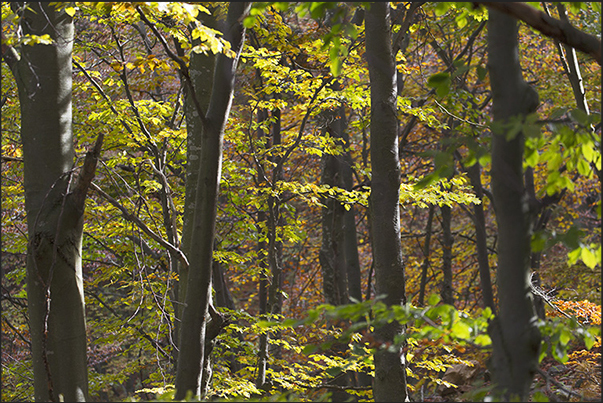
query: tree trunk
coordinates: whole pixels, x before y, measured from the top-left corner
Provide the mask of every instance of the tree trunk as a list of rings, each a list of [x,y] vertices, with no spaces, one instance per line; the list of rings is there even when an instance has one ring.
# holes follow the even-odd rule
[[[184,109],[187,132],[187,157],[185,183],[185,198],[183,212],[183,224],[181,244],[181,250],[186,256],[190,256],[192,239],[196,198],[196,193],[201,157],[201,145],[204,128],[203,123],[195,106],[189,86],[183,81]],[[206,54],[192,52],[189,65],[190,77],[198,103],[204,111],[208,110],[212,89],[213,81],[207,78],[213,76],[216,56],[210,52]],[[189,268],[179,263],[178,273],[179,277],[177,295],[177,299],[180,303],[176,311],[175,332],[175,340],[179,341],[179,332],[187,289]],[[218,10],[213,9],[211,15],[201,13],[203,25],[216,29],[217,25],[214,13]],[[184,55],[183,50],[178,46],[180,56]]]
[[[522,168],[524,141],[522,132],[509,140],[502,125],[514,119],[519,119],[537,109],[538,95],[523,79],[519,62],[518,45],[518,29],[515,19],[490,8],[488,26],[488,65],[493,96],[493,124],[491,181],[499,235],[497,279],[499,303],[499,315],[491,322],[489,330],[493,343],[493,353],[491,367],[498,392],[506,398],[527,399],[533,376],[537,368],[541,336],[536,325],[536,319],[529,283],[531,224],[528,201],[524,185]]]
[[[582,78],[580,68],[576,54],[575,48],[571,47],[566,44],[562,44],[562,46],[565,51],[565,57],[567,65],[567,70],[566,72],[572,88],[576,102],[578,108],[582,110],[587,114],[590,114]],[[566,22],[569,26],[569,21],[565,7],[562,3],[558,3],[557,8],[559,15],[561,21]]]
[[[77,183],[73,183],[74,156],[72,126],[72,47],[74,31],[72,18],[66,13],[44,3],[28,3],[21,25],[25,35],[49,35],[56,42],[51,45],[42,44],[23,46],[20,58],[14,49],[3,46],[3,57],[13,72],[17,83],[21,110],[21,137],[23,145],[25,198],[28,228],[27,277],[28,308],[34,373],[34,392],[36,401],[86,401],[88,397],[85,314],[81,260],[84,204],[88,186],[94,175],[102,138],[98,139],[94,151],[88,153]]]
[[[366,55],[368,63],[371,91],[371,127],[370,146],[372,174],[371,191],[369,204],[376,293],[385,296],[383,302],[389,306],[400,305],[406,303],[404,271],[401,246],[399,201],[400,173],[398,150],[397,89],[395,63],[391,45],[390,32],[390,12],[389,3],[374,3],[367,8],[365,17],[366,39]],[[375,373],[373,388],[375,401],[405,401],[407,397],[405,366],[405,358],[401,345],[394,353],[385,347],[377,350],[374,357]],[[375,338],[384,345],[394,341],[395,336],[403,333],[404,329],[400,323],[394,321],[388,324],[375,329]]]
[[[490,307],[494,314],[496,311],[494,301],[490,275],[489,258],[487,246],[487,237],[485,223],[485,218],[483,206],[483,193],[481,179],[481,168],[479,162],[477,162],[466,170],[476,196],[482,203],[473,205],[474,215],[474,222],[476,230],[476,247],[483,302],[483,307]]]
[[[282,296],[281,292],[282,286],[282,242],[277,240],[277,232],[280,221],[280,201],[275,197],[269,196],[267,202],[267,211],[261,211],[258,215],[258,221],[263,221],[266,226],[268,242],[263,241],[259,243],[259,251],[265,252],[265,257],[260,264],[264,270],[260,275],[259,291],[260,301],[260,314],[269,316],[281,313],[282,303]],[[266,382],[266,372],[268,368],[268,358],[271,354],[279,356],[281,351],[274,345],[271,349],[269,344],[271,333],[266,332],[259,335],[258,368],[256,379],[256,387],[261,388],[265,387]],[[280,110],[276,109],[272,113],[275,121],[271,128],[267,144],[267,148],[281,144]],[[279,171],[273,171],[273,185],[282,177]],[[260,122],[268,119],[267,111],[261,111],[258,118]],[[278,164],[279,158],[271,158],[271,162]],[[269,279],[267,272],[271,274]],[[261,170],[265,169],[263,164]]]
[[[243,42],[244,32],[242,17],[249,11],[250,3],[230,3],[224,35],[237,55],[234,60],[220,53],[216,60],[211,97],[204,124],[202,138],[200,146],[201,150],[195,201],[194,224],[192,230],[191,250],[189,258],[189,269],[184,310],[182,314],[180,343],[176,379],[176,399],[183,399],[190,390],[196,396],[200,396],[201,369],[204,365],[203,361],[208,309],[210,300],[212,256],[214,241],[217,199],[221,170],[224,129],[229,113],[233,97],[235,72]]]
[[[428,220],[426,226],[426,234],[424,243],[423,252],[424,258],[421,271],[420,286],[418,301],[418,306],[423,306],[424,304],[425,293],[427,281],[427,271],[429,267],[430,244],[432,232],[432,225],[433,217],[435,210],[435,206],[430,204],[428,216]]]
[[[345,209],[339,201],[331,197],[326,197],[322,199],[325,206],[322,210],[322,244],[319,256],[319,260],[322,268],[323,282],[323,294],[327,303],[335,306],[344,304],[348,302],[348,288],[343,236],[344,214]],[[324,154],[322,162],[322,172],[321,183],[333,187],[342,187],[340,171],[340,159],[338,155]],[[341,121],[333,116],[327,116],[327,120],[334,117],[338,122],[330,122],[322,134],[328,132],[335,138],[341,131]]]
[[[453,290],[452,279],[453,281],[452,270],[452,253],[453,239],[451,231],[451,207],[444,205],[439,208],[440,209],[442,221],[442,227],[443,235],[442,240],[443,256],[442,263],[443,279],[441,291],[442,302],[450,305],[454,305]]]

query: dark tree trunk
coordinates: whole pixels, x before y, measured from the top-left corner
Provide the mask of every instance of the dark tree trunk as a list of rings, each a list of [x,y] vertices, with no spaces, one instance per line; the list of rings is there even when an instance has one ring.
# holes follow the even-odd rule
[[[453,239],[451,231],[451,208],[445,205],[440,207],[442,221],[441,222],[443,234],[442,239],[443,256],[442,263],[443,278],[441,292],[442,302],[450,305],[454,305],[453,290],[452,279],[453,281],[452,266],[452,255]]]
[[[423,250],[424,259],[422,264],[420,282],[420,287],[418,301],[419,307],[424,305],[425,292],[427,283],[427,273],[429,266],[430,245],[432,232],[432,225],[435,209],[435,205],[430,205],[429,210],[428,216],[428,220],[426,226],[426,233]]]
[[[370,147],[372,175],[370,201],[369,201],[376,294],[385,296],[384,303],[389,306],[400,305],[406,303],[404,269],[401,246],[399,201],[400,171],[398,148],[397,90],[395,63],[390,38],[390,10],[389,3],[371,3],[365,14],[366,40],[366,50],[371,88],[371,124]],[[393,342],[395,337],[403,333],[403,326],[398,322],[394,321],[375,329],[375,338],[384,346],[377,350],[374,357],[375,373],[373,388],[375,401],[405,401],[407,397],[407,390],[405,368],[405,357],[401,346],[394,351],[385,348],[385,344]]]
[[[485,222],[485,215],[483,207],[483,193],[481,179],[481,168],[478,161],[466,170],[476,196],[482,203],[473,205],[474,215],[474,222],[476,230],[476,247],[483,302],[484,307],[490,307],[492,312],[496,312],[492,290],[487,243],[487,238]]]
[[[268,242],[261,242],[259,246],[266,253],[262,265],[266,270],[260,276],[260,314],[270,315],[280,315],[282,308],[282,285],[283,281],[282,270],[282,244],[277,234],[278,228],[282,223],[280,210],[281,202],[277,197],[269,196],[267,201],[266,210],[258,214],[265,223]],[[266,376],[269,356],[280,357],[280,347],[276,345],[270,346],[271,332],[266,332],[259,335],[258,368],[256,379],[256,387],[264,388],[267,382]],[[266,147],[281,145],[280,109],[272,110],[272,115],[275,120],[272,126]],[[279,169],[275,168],[272,173],[272,183],[274,184],[283,177]],[[279,157],[270,159],[279,167]],[[263,120],[267,119],[267,112],[258,117]],[[270,272],[270,279],[268,276],[266,272]],[[262,165],[261,170],[265,169]]]
[[[493,343],[493,352],[491,368],[498,392],[507,398],[527,399],[534,374],[537,368],[541,336],[536,325],[536,319],[529,282],[531,226],[528,201],[523,180],[523,158],[524,140],[522,132],[509,140],[503,125],[514,119],[519,119],[535,111],[538,105],[538,95],[523,79],[519,62],[517,22],[513,18],[490,8],[488,24],[488,65],[493,96],[493,125],[491,182],[499,236],[497,279],[499,303],[499,315],[491,322],[489,330]]]

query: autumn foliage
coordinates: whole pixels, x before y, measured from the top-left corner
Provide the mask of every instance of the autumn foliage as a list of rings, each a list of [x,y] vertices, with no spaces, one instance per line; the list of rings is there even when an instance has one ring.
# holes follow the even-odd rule
[[[226,321],[210,347],[213,373],[206,398],[215,400],[324,401],[334,398],[373,402],[374,353],[379,349],[404,349],[410,401],[481,401],[493,390],[488,364],[492,347],[487,327],[496,313],[484,297],[480,268],[483,264],[491,281],[494,304],[498,303],[496,211],[490,194],[490,126],[492,118],[486,35],[487,8],[476,3],[423,3],[407,14],[412,2],[391,2],[391,32],[396,52],[398,140],[401,172],[400,224],[407,304],[388,308],[376,294],[369,206],[372,174],[370,156],[370,90],[362,6],[358,3],[276,3],[255,3],[243,22],[247,31],[238,66],[230,116],[226,122],[213,254],[213,305]],[[102,153],[86,203],[82,260],[83,264],[90,398],[94,401],[173,400],[178,343],[179,282],[181,277],[188,180],[186,171],[194,148],[185,116],[185,80],[179,60],[188,65],[194,54],[234,56],[219,28],[207,24],[210,14],[218,23],[226,18],[226,3],[186,3],[76,2],[57,5],[74,18],[73,115],[77,172],[101,131],[105,135]],[[526,133],[523,167],[533,210],[532,261],[533,295],[545,314],[537,319],[543,336],[539,368],[530,390],[533,401],[599,401],[601,394],[601,192],[601,66],[586,54],[576,53],[588,112],[579,108],[569,79],[568,50],[523,23],[519,35],[522,72],[541,97],[537,113],[510,125],[508,133]],[[2,63],[2,401],[29,401],[33,394],[25,264],[28,247],[18,89],[7,64]],[[322,218],[329,204],[354,215],[362,299],[327,305]],[[2,2],[2,46],[22,47],[48,43],[49,38],[20,35],[21,3]],[[570,23],[586,33],[600,34],[600,3],[565,3]],[[351,171],[352,186],[327,184],[322,178],[329,155],[345,162]],[[386,346],[374,338],[374,327],[396,320],[404,324],[405,334]],[[262,335],[268,335],[266,383],[258,385],[258,357]],[[477,254],[479,204],[483,213],[485,262]],[[265,292],[272,290],[280,306],[272,311],[260,305]],[[347,138],[337,136],[332,127],[341,110]],[[149,18],[166,42],[141,21],[140,13]],[[273,288],[273,266],[282,270]],[[550,4],[546,10],[559,19],[559,11]]]

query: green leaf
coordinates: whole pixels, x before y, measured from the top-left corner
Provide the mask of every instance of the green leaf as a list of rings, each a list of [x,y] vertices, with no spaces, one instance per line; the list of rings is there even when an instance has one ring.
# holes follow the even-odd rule
[[[357,39],[358,35],[358,33],[355,25],[353,24],[347,23],[349,24],[345,24],[345,29],[346,33],[349,37],[353,39]]]
[[[431,294],[428,299],[428,305],[434,306],[438,304],[441,300],[441,298],[439,295],[435,294]]]
[[[465,339],[469,339],[469,338],[471,334],[471,328],[465,323],[461,321],[457,321],[452,325],[451,329],[452,335],[458,338]]]
[[[539,390],[535,392],[534,393],[532,397],[532,401],[537,402],[548,402],[550,401],[548,397],[542,392]]]
[[[342,59],[338,57],[336,57],[331,59],[330,64],[330,68],[331,74],[335,77],[339,76],[341,74],[342,66]]]
[[[414,188],[416,190],[420,190],[432,185],[438,181],[439,177],[437,173],[430,173],[415,183]]]
[[[441,97],[447,95],[450,90],[451,79],[449,73],[445,72],[442,72],[431,75],[428,79],[427,84],[428,86],[436,89],[437,95]]]
[[[307,345],[302,349],[302,353],[307,355],[315,353],[319,349],[318,346],[314,345]]]
[[[559,337],[559,339],[562,345],[567,345],[571,338],[571,334],[570,331],[564,328],[564,329],[561,330]]]
[[[571,12],[576,13],[580,12],[581,9],[584,8],[584,3],[582,2],[570,2],[569,5]]]
[[[587,247],[582,247],[581,250],[580,256],[585,265],[591,269],[594,269],[597,265],[599,263],[596,258],[593,252]]]
[[[539,252],[543,250],[545,246],[548,239],[547,234],[543,231],[537,231],[532,235],[531,244],[531,250],[534,252]]]
[[[246,17],[245,17],[243,21],[243,24],[245,28],[249,28],[253,27],[256,23],[257,19],[255,16],[250,15]]]
[[[475,337],[474,343],[481,346],[486,347],[491,345],[492,343],[491,339],[490,339],[489,335],[485,334],[480,334]]]
[[[535,167],[538,164],[540,155],[536,149],[530,149],[526,151],[525,158],[526,164],[531,167]]]
[[[435,12],[436,16],[441,16],[445,14],[451,6],[451,4],[447,2],[438,2],[436,3]]]
[[[580,109],[572,109],[570,112],[571,117],[578,123],[582,124],[583,125],[588,125],[589,121],[589,118],[587,113]]]
[[[455,18],[458,28],[462,28],[467,25],[467,17],[468,13],[467,10],[463,10],[463,12],[457,16]]]
[[[477,67],[477,75],[479,80],[482,81],[486,78],[488,71],[484,66],[480,65],[478,66]]]

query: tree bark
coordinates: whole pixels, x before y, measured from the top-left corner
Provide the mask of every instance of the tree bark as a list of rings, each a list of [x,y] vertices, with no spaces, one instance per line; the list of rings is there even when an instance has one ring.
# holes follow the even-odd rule
[[[517,397],[520,401],[527,399],[533,376],[537,368],[541,336],[536,325],[536,317],[529,282],[531,226],[528,199],[523,180],[523,158],[524,140],[522,132],[509,140],[503,125],[514,119],[519,119],[535,111],[538,105],[538,94],[523,80],[519,60],[517,23],[513,17],[491,9],[489,13],[488,30],[488,65],[493,96],[493,123],[491,183],[499,235],[497,279],[499,303],[499,314],[490,324],[489,332],[493,342],[493,353],[491,367],[498,393],[508,399]]]
[[[429,266],[430,244],[432,232],[432,227],[433,217],[435,210],[435,206],[430,204],[428,216],[428,220],[426,226],[426,234],[424,243],[423,252],[424,259],[422,264],[420,282],[420,287],[418,301],[418,306],[423,306],[424,304],[425,293],[427,282],[427,273]]]
[[[21,22],[23,34],[48,35],[55,41],[52,45],[24,45],[20,57],[14,49],[2,45],[3,56],[14,74],[18,88],[21,111],[21,136],[23,147],[25,199],[28,228],[27,277],[28,307],[34,374],[34,393],[36,401],[86,401],[88,397],[85,314],[81,257],[82,245],[84,205],[87,191],[94,174],[102,140],[100,135],[94,150],[88,153],[77,182],[73,183],[74,155],[72,125],[72,47],[74,31],[73,20],[68,14],[46,3],[29,3]]]
[[[385,296],[383,302],[389,306],[400,305],[406,303],[404,270],[401,247],[399,202],[400,180],[400,169],[398,151],[397,88],[395,62],[390,39],[390,10],[389,3],[373,3],[367,8],[365,17],[366,39],[366,55],[368,63],[371,92],[370,152],[372,173],[371,190],[369,204],[376,293]],[[407,397],[405,366],[405,358],[401,345],[394,353],[386,348],[379,348],[374,355],[375,375],[373,387],[375,401],[405,401]],[[402,334],[404,330],[399,322],[394,321],[375,329],[375,337],[383,346],[394,341],[395,336]]]
[[[224,31],[224,38],[231,43],[231,47],[237,56],[232,59],[220,53],[216,59],[210,103],[206,114],[201,143],[201,150],[197,184],[194,218],[185,305],[182,315],[181,331],[176,379],[176,399],[183,399],[190,390],[196,396],[201,396],[201,370],[204,366],[203,362],[208,310],[210,301],[212,256],[214,242],[217,199],[221,170],[224,129],[230,110],[234,88],[235,73],[244,37],[243,16],[249,11],[250,3],[230,3]]]
[[[590,114],[588,104],[586,99],[582,76],[576,53],[574,48],[564,43],[562,46],[565,51],[565,60],[567,65],[567,69],[566,73],[572,87],[577,106],[587,114]],[[561,21],[569,25],[569,21],[564,4],[558,3],[557,8]],[[560,48],[560,57],[563,58],[563,54]]]
[[[522,3],[504,2],[482,2],[491,10],[495,10],[506,14],[522,21],[539,31],[545,35],[590,55],[601,65],[602,60],[601,55],[601,41],[596,36],[585,33],[572,26],[568,21],[561,21],[553,18],[547,15],[543,12],[527,4]]]
[[[337,200],[327,196],[323,200],[325,206],[322,210],[322,244],[319,256],[319,260],[321,264],[323,277],[323,294],[327,303],[336,306],[348,303],[348,292],[343,233],[345,207]],[[340,155],[323,154],[321,183],[334,187],[342,187],[340,159]],[[328,132],[335,138],[341,138],[339,134],[343,131],[341,119],[334,116],[327,116],[327,119],[336,119],[324,129],[323,135]]]
[[[260,242],[260,250],[264,250],[266,254],[265,260],[260,265],[271,273],[270,279],[265,272],[260,275],[260,314],[276,315],[281,313],[282,305],[282,244],[277,235],[278,227],[281,223],[280,208],[280,201],[277,197],[269,196],[267,200],[267,211],[262,211],[259,215],[265,223],[268,242]],[[259,335],[258,370],[256,381],[256,387],[261,388],[266,386],[266,374],[269,355],[280,356],[280,349],[277,345],[271,347],[269,341],[272,335],[269,331]],[[280,110],[276,109],[272,113],[275,120],[271,127],[270,136],[271,141],[267,142],[267,147],[281,145]],[[276,165],[272,173],[272,185],[283,178],[278,164],[280,157],[270,159]],[[261,121],[267,119],[267,112],[260,116]]]
[[[441,293],[442,300],[445,304],[454,305],[453,290],[452,279],[453,281],[452,268],[452,255],[453,239],[451,231],[451,208],[445,205],[440,207],[442,222],[442,232],[443,230],[442,240],[443,256],[442,263],[443,279]]]
[[[183,88],[184,100],[183,104],[187,131],[187,146],[186,150],[187,158],[185,178],[185,198],[183,210],[183,223],[181,245],[181,250],[186,256],[190,256],[192,240],[197,186],[201,156],[201,146],[204,128],[189,87],[181,77]],[[213,76],[216,56],[210,52],[206,54],[192,52],[189,67],[190,79],[195,90],[195,96],[203,111],[208,111],[213,82],[207,78]],[[177,293],[177,300],[181,303],[176,311],[175,332],[175,339],[179,340],[179,332],[187,289],[189,268],[179,263],[178,270],[179,279]],[[201,12],[203,25],[216,29],[217,23],[214,15],[217,10],[213,9],[211,16]],[[183,56],[183,52],[178,45],[179,56]]]
[[[491,281],[488,250],[487,245],[487,238],[485,222],[485,215],[483,207],[483,193],[481,179],[481,167],[478,161],[472,166],[467,169],[467,173],[476,196],[482,203],[473,205],[474,215],[474,222],[476,230],[476,247],[481,288],[484,307],[490,307],[493,313],[496,313]]]

